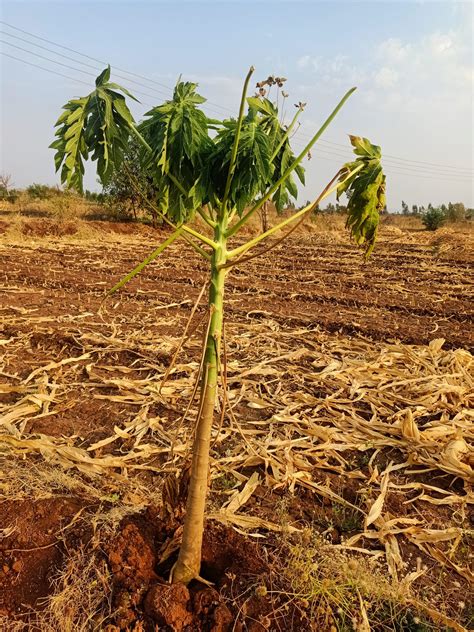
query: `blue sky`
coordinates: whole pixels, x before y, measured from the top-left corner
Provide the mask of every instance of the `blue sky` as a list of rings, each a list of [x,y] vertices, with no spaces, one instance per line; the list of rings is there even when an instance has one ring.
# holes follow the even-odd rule
[[[86,1],[28,2],[2,0],[0,19],[8,24],[89,55],[117,66],[162,84],[127,75],[117,70],[113,77],[139,96],[143,104],[133,109],[137,117],[171,94],[165,86],[172,86],[179,75],[200,82],[200,92],[210,100],[205,109],[214,117],[236,113],[243,76],[252,63],[256,68],[256,80],[274,73],[288,77],[289,112],[299,100],[308,102],[299,132],[294,137],[295,148],[299,150],[348,88],[359,87],[305,165],[308,171],[307,186],[300,194],[301,201],[313,197],[349,156],[347,133],[363,134],[381,146],[386,158],[389,209],[397,210],[404,198],[410,205],[462,201],[473,207],[473,79],[472,4],[453,2],[354,2],[350,1],[212,2],[91,2]],[[1,56],[1,140],[0,171],[10,173],[17,187],[33,182],[56,183],[52,151],[47,148],[53,137],[53,125],[64,102],[89,90],[76,80],[92,82],[94,70],[79,62],[100,68],[100,64],[0,24],[1,51],[72,77],[67,79]],[[75,67],[65,68],[15,48],[11,44]],[[34,43],[74,58],[75,62],[36,47]],[[96,188],[93,169],[87,175],[88,188]]]

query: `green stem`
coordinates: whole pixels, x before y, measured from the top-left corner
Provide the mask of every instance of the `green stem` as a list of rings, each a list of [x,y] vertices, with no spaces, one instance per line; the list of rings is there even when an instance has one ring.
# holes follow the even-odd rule
[[[240,229],[250,218],[266,201],[270,199],[273,194],[289,176],[300,163],[321,136],[343,106],[352,93],[357,89],[353,88],[346,93],[315,135],[282,176],[267,192],[238,222],[227,231],[226,237],[230,237],[237,233]]]
[[[339,182],[333,186],[325,189],[323,193],[314,201],[296,213],[264,233],[246,243],[241,246],[236,248],[228,253],[227,258],[229,261],[238,256],[246,252],[253,247],[272,234],[280,230],[289,224],[308,213],[320,202],[340,187],[346,180],[350,178],[362,169],[364,165],[359,165],[358,167],[349,172],[343,181]],[[228,267],[233,264],[223,264]]]
[[[187,584],[194,579],[199,578],[200,569],[206,499],[208,484],[211,434],[218,388],[218,379],[223,317],[223,308],[224,286],[226,272],[222,267],[226,261],[225,216],[221,223],[216,226],[214,238],[219,247],[214,251],[212,259],[211,280],[209,296],[210,322],[206,341],[199,412],[193,447],[193,456],[182,542],[177,562],[172,570],[172,582]]]
[[[292,121],[285,134],[276,148],[273,153],[271,159],[272,163],[275,158],[283,145],[288,138],[296,123],[299,116],[303,110],[302,107],[299,107]]]
[[[167,216],[163,214],[157,206],[150,202],[139,186],[136,182],[136,178],[127,167],[126,163],[123,163],[126,170],[129,176],[132,186],[135,190],[142,198],[143,202],[163,220],[167,224],[176,231],[179,228],[172,223]],[[185,234],[181,235],[188,244],[205,259],[210,260],[210,255],[196,244]],[[186,227],[182,226],[183,232]]]
[[[222,201],[221,208],[222,212],[225,214],[232,180],[235,168],[238,148],[240,139],[240,135],[245,111],[246,96],[250,79],[255,69],[251,66],[244,82],[241,99],[234,142],[232,151],[224,194]]]
[[[157,257],[182,234],[182,228],[180,228],[161,244],[144,260],[138,265],[107,292],[109,296],[121,288],[138,274],[151,262]]]
[[[128,126],[131,131],[142,145],[149,153],[153,153],[153,151],[151,147],[144,138],[138,130],[133,124],[128,124]]]
[[[215,221],[214,221],[209,217],[206,214],[201,208],[198,208],[197,211],[200,216],[203,220],[209,226],[214,229],[217,225]]]

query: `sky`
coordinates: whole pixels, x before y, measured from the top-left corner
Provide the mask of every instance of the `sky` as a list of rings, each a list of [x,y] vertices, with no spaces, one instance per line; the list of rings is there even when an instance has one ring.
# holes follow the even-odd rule
[[[58,0],[54,2],[0,0],[0,173],[11,174],[14,185],[21,188],[33,182],[52,184],[60,183],[54,171],[53,151],[48,149],[62,105],[71,98],[87,94],[93,87],[94,78],[107,62],[112,65],[112,79],[125,86],[142,101],[131,108],[138,121],[149,108],[171,97],[171,89],[179,76],[199,83],[199,92],[209,100],[203,107],[213,119],[237,114],[243,80],[250,65],[254,65],[256,81],[272,74],[286,77],[288,117],[298,101],[307,102],[300,127],[292,140],[296,151],[301,150],[345,92],[354,85],[357,89],[305,162],[308,183],[299,191],[299,202],[314,198],[351,154],[347,134],[363,135],[382,147],[387,178],[388,210],[400,211],[402,199],[411,206],[461,201],[473,208],[473,6],[472,2],[405,0],[367,2],[335,0],[330,2],[285,0],[259,1],[114,1]],[[86,188],[100,190],[92,164],[86,175]],[[56,43],[78,52],[57,47]]]

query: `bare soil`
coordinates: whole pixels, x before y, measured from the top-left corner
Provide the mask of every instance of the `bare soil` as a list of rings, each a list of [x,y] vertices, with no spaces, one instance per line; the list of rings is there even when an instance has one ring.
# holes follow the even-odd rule
[[[180,336],[207,275],[203,262],[184,244],[175,244],[120,293],[103,305],[104,292],[164,239],[165,232],[142,226],[98,223],[93,228],[103,236],[90,241],[74,240],[74,224],[30,219],[22,225],[23,238],[0,242],[0,343],[9,340],[0,370],[0,403],[17,403],[22,395],[14,386],[48,363],[58,363],[58,371],[67,387],[67,396],[52,414],[25,417],[23,432],[30,436],[77,437],[77,444],[85,448],[113,434],[115,426],[131,421],[137,413],[135,401],[118,397],[115,381],[128,376],[140,380],[168,365],[175,347],[169,340]],[[231,272],[226,286],[226,322],[232,323],[233,339],[228,341],[230,358],[239,353],[239,326],[267,318],[276,329],[304,328],[326,337],[343,336],[350,339],[425,345],[435,338],[445,338],[445,349],[474,348],[472,255],[469,248],[445,248],[424,233],[400,234],[386,230],[370,262],[365,264],[356,248],[339,235],[311,234],[291,241]],[[285,608],[256,588],[275,573],[280,546],[274,534],[262,544],[230,528],[210,521],[204,542],[202,575],[214,585],[192,584],[187,590],[165,584],[175,555],[160,563],[164,549],[179,529],[182,510],[172,515],[153,505],[121,521],[118,531],[100,546],[112,579],[112,617],[108,630],[234,631],[338,629],[331,614],[326,627],[315,628],[304,616],[305,605],[291,600]],[[0,540],[0,613],[16,621],[27,621],[53,591],[55,577],[71,550],[91,546],[95,535],[82,516],[97,509],[97,502],[83,494],[62,496],[52,491],[48,498],[4,501],[0,505],[0,528],[15,527]],[[361,518],[306,490],[271,490],[260,484],[248,505],[254,514],[277,524],[280,510],[292,524],[318,529],[332,545],[361,528]],[[469,625],[468,613],[458,614],[459,603],[466,600],[467,582],[451,567],[438,567],[405,542],[401,549],[409,571],[427,563],[432,568],[425,580],[427,593],[441,586],[445,613]],[[360,503],[358,478],[341,481],[337,473],[320,470],[321,483],[330,484],[348,503]],[[448,506],[423,505],[433,529],[452,524],[453,512]],[[168,420],[171,428],[183,411],[156,399],[149,404],[149,412]],[[396,491],[388,493],[386,503],[391,514],[410,518],[415,515]],[[463,491],[455,478],[435,471],[430,481],[459,493]],[[211,505],[226,495],[225,480],[212,483]],[[380,469],[391,460],[402,460],[397,450],[377,456]],[[347,453],[345,458],[363,471],[365,453]],[[198,362],[198,344],[185,349],[186,362]],[[266,416],[257,406],[250,412],[256,424]],[[204,306],[197,310],[191,331],[205,316]],[[381,625],[372,629],[423,630],[409,625],[391,628]],[[113,443],[100,448],[100,455],[115,454]],[[154,480],[151,471],[139,474],[148,484]],[[457,564],[469,563],[466,550]],[[116,345],[117,333],[128,345]],[[472,525],[472,513],[463,518]],[[159,466],[159,456],[149,463]]]

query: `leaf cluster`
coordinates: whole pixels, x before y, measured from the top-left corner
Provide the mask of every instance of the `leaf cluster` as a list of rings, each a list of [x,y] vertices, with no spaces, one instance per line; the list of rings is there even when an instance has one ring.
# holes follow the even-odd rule
[[[266,98],[251,97],[247,99],[250,109],[258,113],[259,124],[267,135],[271,148],[272,176],[260,193],[263,193],[266,187],[279,180],[286,172],[295,159],[286,130],[279,119],[279,111],[275,104]],[[297,199],[297,186],[291,173],[281,184],[272,196],[272,200],[278,212],[282,211],[289,203],[291,198]],[[305,185],[305,170],[299,163],[294,170],[301,184]]]
[[[84,162],[90,158],[97,162],[97,172],[104,185],[108,182],[115,167],[121,164],[130,134],[130,128],[135,121],[125,101],[125,95],[137,100],[124,88],[110,81],[110,66],[97,77],[95,90],[86,97],[71,100],[63,106],[64,111],[54,126],[58,128],[55,134],[57,138],[49,147],[56,150],[55,159],[56,170],[61,169],[61,182],[68,187],[74,188],[82,193],[83,189]]]
[[[161,210],[178,223],[186,221],[195,209],[206,201],[207,193],[197,182],[213,148],[213,144],[208,132],[209,119],[198,107],[207,100],[196,92],[197,84],[189,82],[177,82],[172,99],[146,113],[145,120],[137,127],[151,148],[144,162],[153,175],[160,199]]]
[[[240,132],[240,139],[233,172],[228,198],[228,207],[237,209],[238,214],[241,215],[246,206],[265,189],[272,176],[274,170],[271,158],[271,147],[269,139],[254,112],[250,111],[244,119]],[[204,188],[208,188],[211,203],[217,205],[223,199],[231,161],[231,157],[237,131],[237,120],[231,119],[224,122],[214,141],[214,148],[210,155],[202,181]]]
[[[368,139],[351,135],[350,140],[357,158],[353,161],[345,164],[340,174],[340,183],[336,193],[338,201],[342,193],[346,193],[348,200],[347,210],[348,214],[346,225],[349,229],[353,238],[357,244],[365,250],[365,256],[369,257],[374,247],[380,215],[386,204],[385,192],[386,178],[383,172],[381,162],[381,148],[372,144]],[[357,172],[347,179],[347,174],[358,168]]]
[[[235,119],[220,121],[208,119],[200,107],[206,100],[197,93],[197,83],[178,81],[171,99],[147,112],[143,121],[137,126],[125,102],[125,95],[132,96],[123,88],[110,82],[110,66],[96,79],[96,89],[88,96],[69,101],[57,122],[56,139],[50,147],[56,150],[55,162],[63,183],[82,192],[84,162],[90,158],[96,161],[98,174],[105,187],[111,182],[113,173],[119,171],[129,148],[131,133],[142,140],[138,158],[142,169],[153,178],[161,211],[178,225],[190,219],[197,208],[207,204],[218,208],[224,197],[238,125]],[[248,114],[243,119],[239,135],[238,151],[233,166],[227,201],[228,210],[235,209],[240,216],[247,205],[265,193],[271,185],[283,176],[295,159],[290,144],[287,131],[279,122],[277,106],[265,98],[248,98]],[[293,176],[287,175],[271,198],[280,211],[298,194]],[[304,169],[299,165],[295,170],[300,182],[304,183]]]

